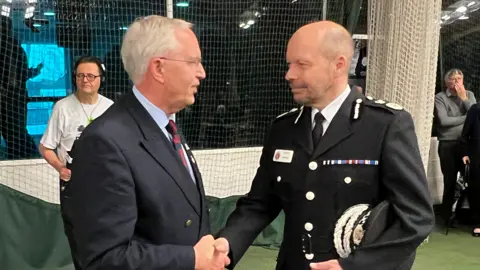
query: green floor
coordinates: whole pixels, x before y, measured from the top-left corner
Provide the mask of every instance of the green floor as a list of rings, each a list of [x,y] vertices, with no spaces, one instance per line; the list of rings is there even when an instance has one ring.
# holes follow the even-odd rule
[[[437,232],[431,235],[427,244],[419,248],[415,265],[413,270],[424,270],[428,269],[437,270],[480,270],[480,238],[475,238],[470,236],[468,231],[453,228],[447,237],[442,233]],[[235,269],[238,270],[263,270],[274,269],[275,265],[275,260],[278,251],[259,247],[251,247]]]

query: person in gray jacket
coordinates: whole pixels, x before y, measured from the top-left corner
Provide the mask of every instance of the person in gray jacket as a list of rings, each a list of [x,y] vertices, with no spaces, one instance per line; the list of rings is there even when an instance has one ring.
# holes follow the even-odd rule
[[[462,71],[458,69],[451,69],[446,73],[445,78],[446,89],[435,96],[435,114],[439,144],[438,151],[441,168],[444,178],[444,190],[442,203],[440,211],[441,216],[447,223],[451,213],[454,199],[455,186],[458,172],[463,173],[464,165],[462,161],[461,144],[460,139],[467,112],[472,105],[476,103],[475,95],[470,91],[465,89],[464,82],[464,77]]]

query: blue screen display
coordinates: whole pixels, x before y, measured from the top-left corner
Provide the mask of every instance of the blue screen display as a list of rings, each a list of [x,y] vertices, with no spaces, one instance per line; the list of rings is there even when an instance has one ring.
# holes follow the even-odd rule
[[[38,75],[29,79],[27,82],[28,93],[30,97],[63,97],[67,95],[67,90],[70,86],[70,77],[65,60],[65,49],[54,44],[22,44],[22,47],[26,53],[28,60],[28,64],[29,68],[34,68],[42,63],[43,67]],[[29,102],[27,105],[27,129],[30,135],[37,137],[41,136],[45,131],[53,106],[53,102]]]
[[[70,85],[68,70],[65,61],[65,49],[54,44],[21,44],[26,53],[28,60],[28,66],[32,68],[36,67],[43,62],[43,67],[38,75],[29,79],[27,82],[27,87],[30,97],[47,96],[66,96],[66,90]]]

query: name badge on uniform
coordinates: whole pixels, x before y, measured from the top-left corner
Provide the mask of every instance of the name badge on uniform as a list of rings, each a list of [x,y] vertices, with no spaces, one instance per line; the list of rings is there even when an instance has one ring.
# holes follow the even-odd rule
[[[273,159],[274,162],[287,163],[291,163],[293,156],[294,152],[293,150],[289,150],[277,149],[274,154]]]

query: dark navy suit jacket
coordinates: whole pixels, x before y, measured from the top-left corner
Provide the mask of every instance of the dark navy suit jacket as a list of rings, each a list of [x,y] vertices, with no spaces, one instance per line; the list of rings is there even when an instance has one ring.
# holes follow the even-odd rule
[[[131,92],[124,96],[85,129],[71,152],[73,160],[70,166],[72,173],[71,180],[62,192],[62,208],[64,220],[70,224],[71,236],[75,244],[73,256],[84,269],[150,269],[194,269],[195,259],[193,247],[202,236],[210,233],[209,219],[202,180],[191,151],[187,150],[196,180],[195,184],[170,142],[137,98]]]

